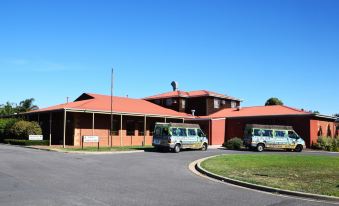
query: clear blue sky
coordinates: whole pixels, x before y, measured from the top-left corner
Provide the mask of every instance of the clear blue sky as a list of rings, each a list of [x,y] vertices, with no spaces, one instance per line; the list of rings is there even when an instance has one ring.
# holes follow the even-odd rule
[[[275,96],[283,100],[286,105],[311,110],[317,110],[325,114],[339,113],[339,0],[269,0],[263,1],[191,0],[163,0],[145,1],[141,0],[103,1],[86,1],[82,0],[62,1],[30,1],[0,0],[0,7],[0,104],[7,101],[16,102],[34,96],[39,107],[44,107],[65,102],[68,95],[72,100],[84,92],[110,94],[110,68],[115,67],[115,95],[139,98],[171,90],[170,81],[177,80],[181,90],[190,90],[205,89],[238,97],[244,99],[243,106],[263,105],[269,97]]]

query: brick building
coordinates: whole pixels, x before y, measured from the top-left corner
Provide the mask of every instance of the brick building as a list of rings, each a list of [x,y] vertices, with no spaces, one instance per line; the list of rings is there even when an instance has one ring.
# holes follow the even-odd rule
[[[112,97],[104,95],[85,93],[81,95],[73,102],[57,105],[24,114],[26,118],[39,122],[43,130],[44,139],[50,139],[52,145],[91,146],[91,143],[82,143],[82,136],[100,136],[100,145],[109,146],[149,145],[152,141],[152,132],[156,122],[179,122],[198,123],[209,138],[209,143],[213,145],[220,145],[230,138],[242,136],[246,124],[270,124],[292,126],[305,140],[308,147],[320,136],[336,136],[335,117],[314,114],[285,106],[268,106],[240,108],[241,99],[204,90],[187,92],[174,89],[174,91],[139,99],[120,97]],[[111,105],[112,107],[113,125],[111,125]]]

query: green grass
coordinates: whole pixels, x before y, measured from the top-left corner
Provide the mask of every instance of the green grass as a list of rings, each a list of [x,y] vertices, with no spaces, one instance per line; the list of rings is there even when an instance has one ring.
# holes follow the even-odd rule
[[[144,150],[148,150],[154,148],[151,146],[124,146],[120,147],[101,147],[99,148],[99,152],[117,151],[127,151]],[[98,148],[96,147],[84,147],[83,150],[80,146],[80,148],[61,148],[58,150],[69,151],[77,151],[94,152],[98,152]]]
[[[331,156],[311,156],[297,155],[258,154],[254,155],[225,155],[219,156],[203,161],[201,166],[205,169],[219,175],[247,182],[283,189],[317,194],[335,196],[339,197],[339,157]]]

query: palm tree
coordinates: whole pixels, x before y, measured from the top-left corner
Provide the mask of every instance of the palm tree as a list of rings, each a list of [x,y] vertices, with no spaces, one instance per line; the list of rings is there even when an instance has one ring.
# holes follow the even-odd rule
[[[21,101],[18,107],[18,112],[26,112],[39,109],[40,108],[36,105],[33,105],[33,102],[36,100],[33,98],[29,98],[31,99],[28,99]]]

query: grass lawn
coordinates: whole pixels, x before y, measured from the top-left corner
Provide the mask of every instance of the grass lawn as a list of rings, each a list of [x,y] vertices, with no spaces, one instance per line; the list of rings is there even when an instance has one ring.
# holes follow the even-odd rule
[[[147,150],[154,148],[151,146],[123,146],[121,147],[101,147],[100,146],[99,151],[103,152],[114,151],[126,151],[143,150]],[[84,147],[83,150],[80,146],[80,148],[61,148],[58,150],[67,151],[77,151],[94,152],[98,152],[98,151],[97,147]]]
[[[334,196],[339,197],[339,157],[331,156],[315,156],[293,155],[261,154],[254,155],[222,155],[202,162],[201,166],[205,169],[219,175],[247,182],[283,189],[318,194]]]

